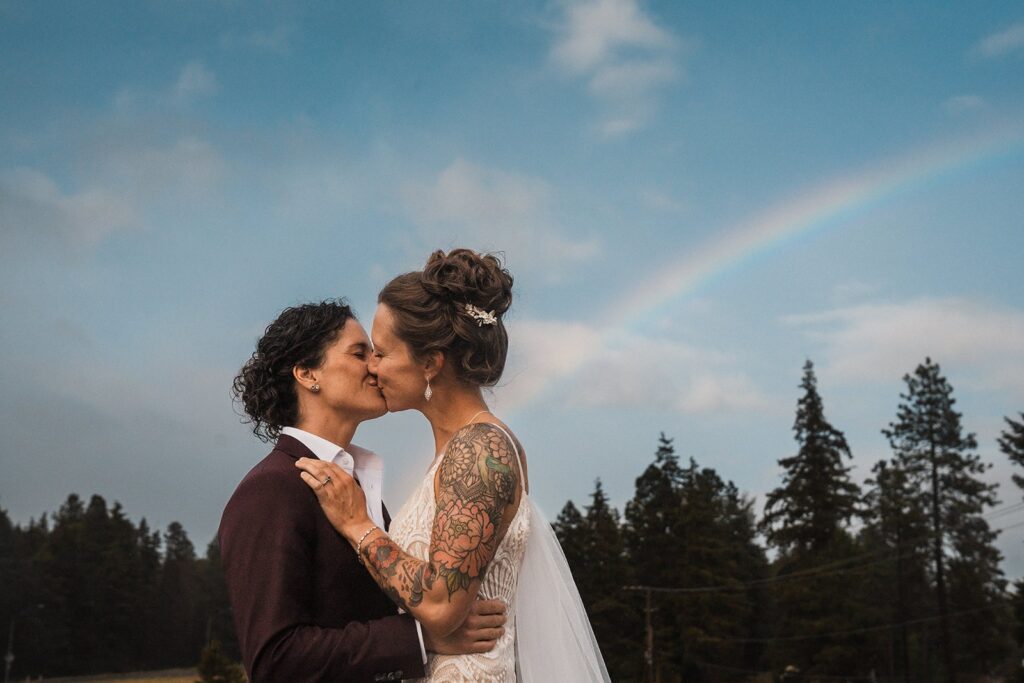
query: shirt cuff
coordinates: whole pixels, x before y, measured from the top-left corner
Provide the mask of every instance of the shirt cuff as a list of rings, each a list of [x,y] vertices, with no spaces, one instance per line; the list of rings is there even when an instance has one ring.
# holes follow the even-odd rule
[[[420,647],[423,665],[426,666],[428,659],[425,647],[425,644],[422,632],[422,628],[419,622],[414,620],[419,640]]]

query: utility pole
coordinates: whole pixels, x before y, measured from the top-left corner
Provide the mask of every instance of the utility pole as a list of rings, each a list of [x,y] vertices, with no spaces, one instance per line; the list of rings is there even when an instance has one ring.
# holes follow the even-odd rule
[[[645,641],[644,664],[644,672],[643,679],[644,683],[655,683],[654,648],[654,635],[652,618],[652,614],[655,609],[652,605],[652,594],[656,589],[650,586],[623,586],[623,590],[637,592],[641,591],[645,593]]]
[[[7,651],[4,658],[5,664],[4,679],[4,683],[9,683],[11,666],[15,658],[13,652],[13,641],[15,617],[13,615],[10,622],[8,644]]]
[[[648,587],[645,591],[646,598],[645,603],[646,642],[645,653],[645,670],[644,679],[645,683],[654,683],[654,646],[652,616],[652,591]]]

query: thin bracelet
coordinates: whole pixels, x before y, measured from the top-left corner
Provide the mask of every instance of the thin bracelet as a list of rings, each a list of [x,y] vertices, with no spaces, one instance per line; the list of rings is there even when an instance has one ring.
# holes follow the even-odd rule
[[[366,537],[374,531],[380,528],[374,524],[371,528],[364,533],[358,542],[356,549],[358,558],[361,563],[363,562],[361,554],[361,547]]]

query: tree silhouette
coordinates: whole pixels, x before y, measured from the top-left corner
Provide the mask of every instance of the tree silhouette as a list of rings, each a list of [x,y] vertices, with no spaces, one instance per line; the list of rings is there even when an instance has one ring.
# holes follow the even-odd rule
[[[906,472],[910,484],[918,490],[919,503],[928,513],[933,573],[940,620],[940,634],[944,676],[948,683],[955,683],[959,656],[968,651],[968,644],[959,638],[954,642],[951,631],[949,569],[947,547],[951,546],[958,602],[982,598],[984,604],[995,598],[994,592],[1000,592],[1001,573],[998,568],[999,555],[992,544],[996,535],[981,516],[984,508],[995,504],[995,485],[986,483],[979,478],[988,468],[973,451],[978,447],[974,435],[963,431],[959,414],[954,408],[953,388],[941,373],[939,365],[928,359],[904,378],[907,389],[897,410],[897,420],[882,432],[889,440],[900,468]]]
[[[796,455],[778,460],[784,472],[782,485],[768,493],[762,528],[770,544],[785,552],[815,553],[826,549],[845,528],[856,513],[860,490],[849,478],[850,468],[843,463],[852,457],[844,434],[832,426],[825,417],[823,403],[818,391],[812,362],[808,359],[804,366],[801,384],[804,394],[799,400],[793,430],[799,447]]]

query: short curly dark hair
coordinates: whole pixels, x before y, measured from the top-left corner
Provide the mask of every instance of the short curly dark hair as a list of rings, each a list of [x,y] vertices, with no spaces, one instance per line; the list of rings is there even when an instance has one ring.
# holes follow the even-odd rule
[[[295,424],[298,418],[298,401],[293,373],[294,366],[316,368],[322,364],[326,348],[335,341],[347,321],[356,318],[349,305],[342,298],[288,307],[267,327],[255,350],[234,379],[232,387],[234,397],[243,407],[254,434],[264,442],[278,438],[283,427]]]

